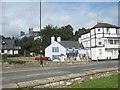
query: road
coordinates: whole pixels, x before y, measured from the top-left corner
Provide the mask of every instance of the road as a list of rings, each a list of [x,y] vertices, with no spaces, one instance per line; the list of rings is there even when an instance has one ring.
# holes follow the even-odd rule
[[[25,69],[17,71],[2,72],[2,83],[3,85],[6,84],[18,82],[27,81],[31,80],[42,79],[50,77],[63,75],[70,74],[79,73],[83,71],[86,71],[96,69],[105,68],[114,67],[118,67],[118,61],[104,61],[100,62],[91,62],[85,65],[68,66],[56,67],[41,67],[34,69],[30,69],[26,70],[28,69],[23,70]]]

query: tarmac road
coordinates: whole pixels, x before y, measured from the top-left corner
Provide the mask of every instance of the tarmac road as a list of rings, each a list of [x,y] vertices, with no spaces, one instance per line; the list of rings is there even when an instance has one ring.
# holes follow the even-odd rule
[[[17,82],[28,81],[33,80],[42,79],[50,77],[63,75],[70,74],[78,73],[84,71],[92,70],[94,69],[107,68],[114,67],[118,67],[118,61],[102,61],[98,62],[89,62],[88,64],[84,65],[76,65],[70,66],[54,67],[42,67],[30,69],[25,69],[21,70],[13,71],[2,72],[2,82],[3,86],[4,84],[8,84]]]

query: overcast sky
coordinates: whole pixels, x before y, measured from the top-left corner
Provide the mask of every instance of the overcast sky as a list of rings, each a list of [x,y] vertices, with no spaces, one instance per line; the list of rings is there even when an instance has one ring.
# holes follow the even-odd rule
[[[103,22],[112,23],[110,24],[118,25],[118,3],[116,2],[42,2],[41,10],[41,18],[42,28],[49,24],[60,27],[68,24],[72,25],[74,29],[74,31],[79,29],[78,28],[86,27],[84,28],[90,28],[95,25],[97,20],[103,20]],[[2,2],[2,34],[5,36],[18,36],[20,32],[21,31],[25,31],[27,34],[29,26],[30,27],[33,27],[35,31],[36,30],[39,30],[40,26],[40,3],[38,2],[16,2],[13,0],[14,2]]]

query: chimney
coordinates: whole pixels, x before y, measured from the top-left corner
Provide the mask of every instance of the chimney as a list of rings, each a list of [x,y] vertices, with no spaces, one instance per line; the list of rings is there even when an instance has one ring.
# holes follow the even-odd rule
[[[55,37],[53,35],[51,38],[51,44],[55,41]]]
[[[57,37],[57,42],[61,42],[61,37]]]
[[[80,44],[81,42],[81,38],[79,36],[78,41]]]

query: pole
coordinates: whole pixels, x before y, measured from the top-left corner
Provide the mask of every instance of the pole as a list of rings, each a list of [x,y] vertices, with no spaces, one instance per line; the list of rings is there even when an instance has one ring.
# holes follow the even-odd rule
[[[40,32],[41,30],[41,0],[40,1]]]

